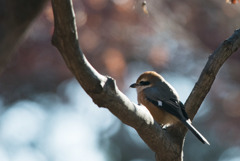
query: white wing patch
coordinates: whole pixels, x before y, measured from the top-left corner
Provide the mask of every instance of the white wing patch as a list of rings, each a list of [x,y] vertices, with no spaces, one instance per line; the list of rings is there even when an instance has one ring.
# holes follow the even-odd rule
[[[158,106],[162,106],[162,101],[158,101],[160,100],[156,101],[158,102]]]

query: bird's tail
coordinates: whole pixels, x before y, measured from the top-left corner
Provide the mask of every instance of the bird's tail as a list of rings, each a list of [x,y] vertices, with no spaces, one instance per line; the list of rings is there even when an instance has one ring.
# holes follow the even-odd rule
[[[189,119],[185,121],[184,122],[185,126],[200,140],[203,144],[207,144],[210,145],[210,144],[204,136],[192,125],[190,119]]]

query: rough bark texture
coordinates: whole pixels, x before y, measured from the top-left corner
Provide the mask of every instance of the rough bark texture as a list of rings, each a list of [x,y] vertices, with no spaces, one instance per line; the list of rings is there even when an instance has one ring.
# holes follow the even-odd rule
[[[75,76],[83,88],[98,106],[107,108],[124,123],[134,128],[145,142],[156,154],[156,161],[179,161],[183,160],[182,156],[184,139],[187,129],[182,124],[178,124],[163,130],[154,120],[150,113],[145,107],[139,106],[131,102],[117,87],[115,81],[110,77],[99,74],[90,64],[85,57],[79,46],[74,12],[71,0],[52,0],[52,5],[54,14],[55,24],[54,34],[51,42],[56,46],[62,55],[68,67]],[[236,31],[234,35],[230,39],[226,41],[211,55],[207,64],[196,86],[190,96],[186,104],[187,110],[190,114],[191,118],[193,118],[197,111],[201,103],[208,92],[216,75],[218,70],[223,63],[239,46],[239,31]],[[221,57],[227,55],[224,59]]]
[[[5,67],[9,62],[12,56],[12,54],[17,45],[20,41],[25,32],[33,20],[38,14],[40,12],[44,5],[47,0],[0,0],[0,74],[4,69]]]

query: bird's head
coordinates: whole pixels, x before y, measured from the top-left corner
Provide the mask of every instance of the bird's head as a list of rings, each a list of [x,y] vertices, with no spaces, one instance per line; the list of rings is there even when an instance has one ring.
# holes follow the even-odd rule
[[[138,92],[139,91],[140,91],[146,88],[151,87],[160,83],[164,82],[164,78],[160,75],[157,73],[153,71],[149,71],[145,72],[139,76],[136,82],[136,83],[131,84],[130,87],[132,88],[136,88]]]

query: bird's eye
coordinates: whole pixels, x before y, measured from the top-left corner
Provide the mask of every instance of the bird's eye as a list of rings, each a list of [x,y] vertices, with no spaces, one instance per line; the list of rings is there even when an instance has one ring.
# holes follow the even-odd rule
[[[140,81],[140,83],[139,84],[143,86],[149,85],[151,83],[148,81]]]

